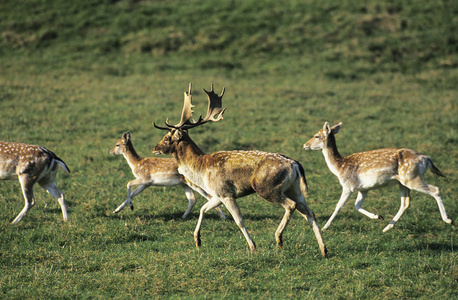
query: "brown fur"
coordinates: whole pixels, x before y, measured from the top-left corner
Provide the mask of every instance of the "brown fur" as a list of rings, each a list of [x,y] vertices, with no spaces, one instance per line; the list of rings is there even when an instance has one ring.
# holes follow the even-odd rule
[[[433,196],[438,204],[442,219],[447,223],[454,224],[454,222],[447,217],[439,189],[425,182],[423,175],[429,167],[435,175],[444,176],[433,163],[430,157],[409,149],[386,148],[356,153],[343,157],[338,153],[335,136],[341,128],[341,123],[332,127],[326,122],[321,130],[316,133],[313,138],[304,144],[304,149],[322,150],[329,168],[339,179],[343,189],[341,197],[332,215],[322,229],[328,228],[339,210],[343,207],[353,192],[358,191],[355,207],[358,211],[373,219],[384,219],[379,215],[373,214],[361,208],[363,202],[368,191],[372,189],[383,187],[393,182],[398,182],[401,190],[401,207],[389,225],[384,228],[384,232],[392,228],[410,205],[410,190],[416,190]]]
[[[33,193],[33,186],[37,183],[50,194],[57,199],[61,207],[64,221],[68,221],[67,210],[63,194],[55,184],[55,180],[59,164],[63,168],[66,173],[70,175],[70,171],[64,161],[58,157],[51,151],[41,146],[10,142],[0,142],[0,180],[6,180],[19,179],[25,201],[25,205],[23,209],[11,223],[18,223],[34,205],[35,201]]]
[[[242,216],[235,199],[255,192],[269,202],[280,205],[285,208],[285,214],[276,232],[277,245],[282,246],[282,233],[292,214],[296,208],[310,223],[314,231],[323,256],[327,253],[319,228],[313,213],[308,207],[305,201],[307,186],[302,166],[298,162],[280,154],[257,151],[222,151],[206,154],[191,140],[187,132],[173,129],[157,145],[153,151],[165,154],[172,154],[178,162],[178,169],[186,178],[212,195],[212,200],[201,208],[201,213],[195,233],[196,245],[200,246],[200,227],[204,213],[215,205],[223,203],[228,209],[247,240],[251,250],[255,251],[255,245],[245,228]]]

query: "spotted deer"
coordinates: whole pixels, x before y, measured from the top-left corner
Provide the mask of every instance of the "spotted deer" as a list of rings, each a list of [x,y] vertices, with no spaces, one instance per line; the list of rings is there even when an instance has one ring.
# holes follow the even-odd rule
[[[18,179],[21,185],[22,191],[25,201],[25,205],[22,210],[12,222],[14,224],[19,222],[35,204],[35,200],[33,192],[33,186],[37,183],[52,196],[57,199],[61,207],[63,218],[66,222],[68,219],[67,209],[64,198],[64,195],[55,184],[55,179],[60,165],[67,174],[71,173],[65,162],[49,150],[41,146],[12,142],[6,142],[0,141],[0,180],[11,180]]]
[[[153,123],[156,128],[169,131],[155,147],[153,151],[165,154],[172,154],[178,162],[178,171],[194,184],[200,187],[213,197],[202,207],[194,234],[195,243],[198,249],[201,245],[200,230],[204,214],[212,208],[223,203],[244,235],[251,251],[255,251],[256,247],[246,228],[239,207],[235,199],[254,193],[272,203],[280,205],[285,209],[285,213],[275,233],[276,241],[279,247],[283,246],[282,233],[296,208],[311,225],[320,248],[322,256],[326,256],[327,251],[318,225],[314,214],[305,201],[307,186],[303,168],[300,163],[281,154],[263,152],[259,151],[222,151],[206,154],[195,144],[188,134],[188,130],[211,121],[216,122],[223,119],[222,99],[225,88],[219,96],[213,91],[213,84],[210,91],[204,90],[207,95],[209,103],[206,117],[194,122],[190,121],[193,114],[191,100],[191,83],[189,89],[184,95],[184,103],[181,120],[177,125],[172,125],[166,120],[164,128]]]
[[[387,148],[357,153],[344,157],[339,154],[334,136],[339,132],[342,122],[332,127],[326,122],[323,127],[303,146],[305,150],[321,150],[331,172],[337,176],[343,189],[341,196],[333,213],[323,228],[323,230],[328,228],[335,217],[345,204],[353,192],[358,191],[355,207],[357,211],[373,219],[384,219],[379,215],[371,213],[361,208],[368,191],[385,186],[397,181],[399,185],[401,194],[401,205],[399,210],[392,220],[382,231],[385,232],[392,228],[410,205],[410,191],[414,190],[431,195],[436,199],[443,221],[454,226],[454,222],[447,217],[442,198],[438,187],[426,183],[422,176],[428,168],[436,175],[445,177],[433,163],[430,157],[408,149]]]
[[[128,163],[136,179],[128,182],[127,187],[127,200],[120,205],[113,213],[118,213],[128,204],[132,211],[134,209],[131,200],[149,186],[173,186],[180,185],[185,191],[189,204],[187,209],[181,218],[185,219],[191,213],[192,209],[196,203],[196,199],[193,189],[197,191],[208,200],[210,196],[204,191],[196,186],[191,188],[192,183],[188,182],[185,177],[178,173],[178,164],[174,158],[157,158],[149,157],[143,158],[138,155],[133,146],[130,132],[125,132],[120,139],[118,139],[114,147],[110,152],[111,155],[123,155]],[[222,219],[226,218],[220,207],[215,207]],[[131,187],[138,186],[135,190],[131,193]]]

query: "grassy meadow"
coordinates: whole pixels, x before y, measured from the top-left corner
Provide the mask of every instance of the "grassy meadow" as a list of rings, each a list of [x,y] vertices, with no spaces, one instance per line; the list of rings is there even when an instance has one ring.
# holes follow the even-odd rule
[[[17,226],[9,224],[25,205],[18,181],[0,181],[0,299],[222,299],[413,299],[458,299],[458,238],[456,229],[442,221],[434,198],[412,191],[412,205],[388,233],[381,233],[400,207],[400,195],[396,186],[370,192],[363,208],[386,217],[382,220],[372,220],[354,210],[354,195],[323,235],[329,254],[323,259],[310,226],[297,212],[285,230],[283,250],[276,247],[274,233],[285,211],[253,194],[238,200],[247,227],[258,248],[251,254],[243,236],[225,208],[228,221],[221,221],[215,210],[205,214],[200,251],[193,244],[193,233],[203,199],[200,195],[190,218],[180,219],[188,204],[182,188],[150,187],[133,200],[134,212],[127,208],[116,215],[111,212],[126,199],[126,183],[134,178],[124,158],[108,154],[123,132],[130,130],[137,153],[147,157],[165,132],[155,129],[151,122],[179,122],[184,92],[192,81],[195,117],[206,112],[207,101],[202,89],[214,84],[216,93],[226,86],[223,104],[227,109],[223,121],[193,129],[190,136],[207,153],[220,150],[253,149],[282,153],[303,163],[309,187],[307,201],[322,227],[332,213],[342,190],[337,178],[330,172],[320,151],[304,151],[301,146],[328,121],[332,124],[344,122],[336,138],[341,155],[384,147],[407,147],[431,156],[436,166],[448,177],[440,178],[427,171],[426,181],[440,187],[448,217],[458,221],[457,180],[458,158],[458,4],[454,1],[281,1],[180,1],[98,1],[30,0],[0,2],[0,140],[39,144],[55,152],[71,168],[71,177],[60,171],[56,183],[65,194],[70,222],[63,222],[58,202],[37,186],[35,190],[36,205]]]

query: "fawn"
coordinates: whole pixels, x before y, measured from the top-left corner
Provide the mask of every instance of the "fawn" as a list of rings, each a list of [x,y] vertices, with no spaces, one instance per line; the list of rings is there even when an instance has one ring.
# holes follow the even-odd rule
[[[127,187],[127,200],[120,205],[113,213],[117,213],[123,209],[127,203],[133,211],[132,199],[139,194],[149,186],[173,186],[180,185],[184,189],[189,202],[188,207],[182,217],[183,219],[187,217],[196,203],[195,195],[193,189],[200,193],[204,197],[208,199],[210,196],[203,190],[193,185],[182,175],[178,173],[178,164],[174,158],[155,158],[151,157],[141,158],[136,152],[133,146],[130,132],[125,132],[120,139],[118,139],[114,147],[110,152],[111,155],[123,155],[127,161],[136,179],[128,182]],[[225,216],[219,206],[216,209],[223,220]],[[139,186],[134,190],[131,194],[131,186]]]
[[[61,207],[63,218],[66,222],[68,219],[67,209],[64,198],[64,195],[55,184],[55,178],[60,165],[67,174],[71,173],[64,161],[58,157],[51,151],[41,146],[12,142],[6,142],[0,141],[0,180],[7,180],[18,179],[20,183],[25,201],[25,205],[22,210],[11,223],[18,223],[35,204],[33,189],[34,184],[37,183],[50,194],[57,199]]]
[[[392,228],[410,205],[410,190],[414,190],[431,195],[436,199],[443,221],[450,224],[455,225],[453,221],[447,217],[442,198],[438,188],[425,182],[423,175],[428,168],[436,175],[445,177],[433,163],[430,157],[408,149],[387,148],[357,153],[344,157],[339,154],[334,136],[339,132],[342,122],[332,127],[326,122],[321,130],[316,133],[313,138],[304,144],[304,150],[322,150],[327,164],[332,173],[337,176],[343,189],[341,196],[333,213],[323,228],[323,230],[328,228],[338,212],[345,204],[353,192],[358,191],[355,207],[357,211],[373,219],[383,219],[383,217],[369,212],[361,208],[363,202],[369,190],[382,187],[392,182],[398,181],[401,193],[401,205],[399,210],[392,220],[382,231],[385,232]]]

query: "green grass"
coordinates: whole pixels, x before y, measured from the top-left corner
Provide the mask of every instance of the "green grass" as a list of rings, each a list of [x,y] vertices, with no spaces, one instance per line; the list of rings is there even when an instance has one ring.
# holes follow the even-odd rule
[[[449,217],[458,220],[456,173],[458,152],[458,71],[457,4],[453,1],[413,1],[409,3],[370,1],[287,1],[282,7],[275,1],[120,1],[76,1],[73,5],[66,1],[7,1],[0,4],[0,123],[3,140],[45,145],[63,159],[72,171],[70,178],[60,171],[56,182],[65,194],[69,210],[69,223],[63,223],[58,202],[36,187],[36,205],[18,225],[9,224],[24,206],[18,181],[0,181],[0,299],[103,298],[289,298],[458,299],[457,230],[441,221],[434,198],[414,192],[412,205],[393,230],[383,234],[382,230],[400,207],[397,186],[371,192],[363,207],[386,218],[382,221],[371,220],[355,211],[351,200],[323,234],[330,256],[323,260],[309,225],[297,214],[286,228],[283,250],[276,249],[274,234],[284,210],[253,195],[238,200],[248,229],[259,249],[251,255],[243,236],[231,218],[223,223],[215,211],[209,212],[203,222],[201,250],[196,249],[192,240],[202,196],[188,221],[180,219],[188,204],[181,188],[149,188],[132,201],[136,210],[111,213],[125,199],[126,183],[134,177],[123,157],[109,156],[109,151],[123,132],[130,129],[137,152],[146,157],[165,133],[152,127],[152,122],[178,121],[183,98],[189,82],[193,82],[195,115],[206,113],[206,98],[202,90],[214,82],[216,92],[226,85],[224,121],[194,129],[191,136],[204,151],[252,149],[283,153],[303,163],[309,185],[308,202],[322,227],[333,211],[342,190],[336,177],[327,169],[322,153],[302,150],[302,145],[327,122],[344,122],[336,140],[342,154],[384,147],[408,147],[429,155],[447,178],[426,174],[427,181],[440,187]]]

